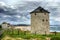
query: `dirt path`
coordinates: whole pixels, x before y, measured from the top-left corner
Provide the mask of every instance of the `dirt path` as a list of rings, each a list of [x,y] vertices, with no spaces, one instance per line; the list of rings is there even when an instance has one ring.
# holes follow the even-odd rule
[[[2,39],[0,40],[24,40],[21,38],[13,38],[9,36],[6,36]]]

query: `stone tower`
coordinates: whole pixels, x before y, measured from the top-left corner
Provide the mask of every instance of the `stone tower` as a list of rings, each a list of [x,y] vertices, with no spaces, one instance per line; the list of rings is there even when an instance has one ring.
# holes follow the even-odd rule
[[[49,34],[49,12],[41,7],[39,7],[30,13],[31,15],[31,33],[40,34]]]

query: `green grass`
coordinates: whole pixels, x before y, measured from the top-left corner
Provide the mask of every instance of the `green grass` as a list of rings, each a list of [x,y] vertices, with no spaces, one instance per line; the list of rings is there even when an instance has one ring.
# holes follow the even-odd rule
[[[32,34],[28,31],[23,31],[15,29],[16,30],[10,29],[6,30],[4,30],[3,37],[7,35],[8,35],[15,38],[21,38],[25,39],[36,38],[40,38],[45,40],[47,38],[45,37],[50,37],[51,39],[52,40],[56,40],[54,39],[58,40],[56,39],[60,40],[60,33],[57,33],[57,35],[53,34],[45,35],[35,34],[37,35],[33,34]]]
[[[4,30],[4,35],[8,35],[15,38],[21,38],[25,39],[36,38],[40,38],[45,39],[45,36],[43,36],[38,34],[34,35],[36,34],[32,34],[28,31],[23,31],[14,29],[16,30],[11,30],[7,29],[9,30]]]
[[[1,31],[3,29],[1,28],[0,28]]]

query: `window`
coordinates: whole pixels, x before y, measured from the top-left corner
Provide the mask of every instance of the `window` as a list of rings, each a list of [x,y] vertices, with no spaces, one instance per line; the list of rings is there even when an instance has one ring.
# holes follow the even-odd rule
[[[47,18],[46,21],[48,21]]]
[[[46,15],[46,13],[43,14]]]
[[[44,22],[44,19],[41,20]]]
[[[36,16],[36,13],[35,14]]]
[[[8,25],[8,27],[9,27],[9,26]]]

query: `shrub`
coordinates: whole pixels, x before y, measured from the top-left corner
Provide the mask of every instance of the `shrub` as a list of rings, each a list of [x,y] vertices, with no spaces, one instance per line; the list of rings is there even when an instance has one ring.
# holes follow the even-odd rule
[[[2,28],[1,24],[0,27],[1,28]]]
[[[30,39],[32,37],[28,35],[24,35],[22,38],[26,39]]]
[[[4,36],[4,34],[1,34],[0,37],[1,40]]]
[[[60,37],[52,37],[51,40],[60,40]]]

